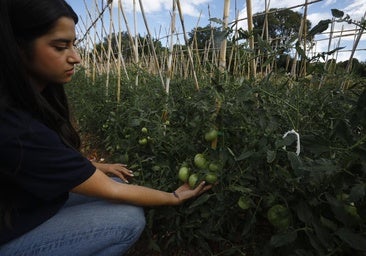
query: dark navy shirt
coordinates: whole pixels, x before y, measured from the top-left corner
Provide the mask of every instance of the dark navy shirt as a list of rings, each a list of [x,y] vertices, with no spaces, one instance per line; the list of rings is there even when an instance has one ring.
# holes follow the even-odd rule
[[[84,157],[76,150],[65,145],[57,133],[24,112],[0,112],[0,203],[11,206],[11,227],[0,228],[0,245],[20,236],[39,225],[57,213],[68,198],[68,193],[71,189],[85,181],[95,172],[95,168],[89,160]]]

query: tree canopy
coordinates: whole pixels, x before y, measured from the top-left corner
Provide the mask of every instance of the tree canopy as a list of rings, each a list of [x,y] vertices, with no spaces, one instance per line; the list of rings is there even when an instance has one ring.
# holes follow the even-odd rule
[[[283,44],[289,40],[294,36],[298,36],[302,20],[302,14],[288,9],[270,9],[267,15],[268,23],[268,31],[269,39],[276,40]],[[265,23],[265,12],[261,12],[254,15],[253,20],[253,24],[254,28],[253,30],[255,38],[258,36],[262,36]],[[308,32],[312,24],[308,19],[306,22],[306,29]]]

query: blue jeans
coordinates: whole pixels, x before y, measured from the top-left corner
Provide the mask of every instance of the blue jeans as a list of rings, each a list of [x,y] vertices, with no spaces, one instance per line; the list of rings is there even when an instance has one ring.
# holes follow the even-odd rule
[[[62,209],[54,216],[36,228],[16,239],[0,247],[0,256],[9,256],[70,256],[114,256],[112,255],[121,256],[135,243],[140,236],[145,226],[145,220],[144,213],[142,208],[130,205],[110,202],[103,200],[70,193],[70,197]]]

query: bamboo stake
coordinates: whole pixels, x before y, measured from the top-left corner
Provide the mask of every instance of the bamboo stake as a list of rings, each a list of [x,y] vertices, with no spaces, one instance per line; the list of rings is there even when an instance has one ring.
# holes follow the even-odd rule
[[[346,69],[347,73],[350,73],[352,69],[353,60],[354,54],[365,29],[365,28],[363,25],[359,30],[358,34],[354,35],[356,36],[350,56],[348,64]],[[347,89],[348,87],[349,81],[345,81],[347,80],[343,81],[342,86],[341,85],[342,90]],[[365,20],[366,14],[366,10],[362,19]]]
[[[149,41],[151,45],[151,50],[153,54],[153,58],[155,62],[155,64],[159,74],[159,76],[161,80],[163,88],[165,88],[163,75],[162,74],[159,63],[156,53],[154,44],[152,36],[150,32],[150,31],[147,20],[145,14],[142,2],[142,0],[139,0],[140,7],[143,18],[147,32],[149,36]]]
[[[121,61],[123,58],[122,59],[121,47],[122,39],[121,30],[121,26],[120,11],[119,11],[121,3],[121,0],[118,0],[118,29],[118,46],[117,71],[117,103],[121,102],[120,101],[121,87]],[[127,76],[128,78],[128,74],[126,71]]]
[[[351,53],[347,67],[347,71],[348,73],[351,72],[353,59],[355,51],[356,51],[357,47],[365,29],[365,27],[363,26],[359,29],[358,34],[354,35],[356,36],[356,38],[353,45]],[[366,15],[366,10],[363,17],[363,21],[365,19]]]
[[[136,7],[136,0],[133,0],[133,13],[134,23],[135,41],[134,46],[136,47],[134,48],[135,54],[135,63],[140,67],[139,61],[138,46],[138,34],[137,21],[137,17],[136,12],[137,14]],[[135,79],[135,85],[138,86],[139,82],[139,72],[137,72]]]
[[[265,26],[264,33],[265,37],[265,41],[269,44],[270,44],[269,39],[269,28],[268,19],[268,15],[270,4],[270,0],[266,0],[265,7],[265,11],[266,15],[265,16],[265,23],[264,21]],[[267,66],[266,64],[265,74],[268,75],[270,73],[271,69],[270,64],[268,64]],[[268,54],[266,52],[266,54],[268,58]]]
[[[185,29],[184,20],[180,3],[180,0],[176,0],[176,3],[178,8],[181,24],[182,26],[185,43],[187,47],[189,57],[190,63],[191,61],[193,75],[195,83],[195,86],[196,90],[199,90],[198,80],[196,74],[194,67],[194,63],[190,46],[189,47],[187,35]]]
[[[134,41],[129,24],[123,7],[122,2],[119,7],[120,13],[121,13],[125,23],[128,37],[129,38],[130,48],[132,53],[133,59],[136,65],[138,62],[138,52],[136,47],[135,46]]]
[[[210,28],[210,37],[207,48],[207,58],[205,58],[205,62],[208,62],[209,60],[209,55],[210,51],[212,52],[212,57],[213,55],[214,55],[215,47],[215,43],[213,29],[211,18],[210,6],[208,4],[208,11],[210,23],[209,22]],[[210,65],[210,67],[209,74],[212,75],[213,71],[213,66],[217,67],[216,66],[216,64],[214,65]],[[214,64],[213,60],[213,56],[211,60],[211,63]]]
[[[171,17],[170,34],[170,38],[169,53],[167,64],[167,74],[165,88],[167,94],[169,94],[170,86],[170,81],[172,77],[172,65],[174,41],[174,35],[176,31],[175,25],[176,13],[176,4],[175,0],[173,0],[172,3],[172,13]]]
[[[113,14],[113,7],[111,3],[109,6],[109,29],[108,42],[108,46],[107,63],[107,67],[106,82],[105,87],[106,85],[106,96],[110,95],[109,94],[109,89],[110,71],[110,62],[112,50],[112,32]]]
[[[248,31],[250,35],[249,42],[250,48],[253,52],[254,50],[254,46],[253,27],[253,20],[252,9],[252,5],[251,0],[246,0],[247,9],[247,13]],[[252,57],[250,61],[250,76],[253,78],[257,77],[256,76],[256,61],[254,57]]]
[[[195,46],[194,48],[193,46],[191,47],[195,49],[197,62],[196,69],[198,69],[199,72],[201,69],[201,62],[199,52],[197,38],[197,29],[199,25],[199,23],[202,13],[202,11],[201,11],[198,19],[194,30],[193,40],[192,44],[193,42]]]
[[[291,69],[291,76],[294,77],[297,75],[296,68],[297,70],[297,59],[298,53],[296,52],[294,56],[294,57]],[[302,34],[304,23],[305,22],[301,22],[298,35],[298,42],[301,42],[302,38]]]
[[[94,54],[95,52],[94,58],[100,57],[99,58],[101,61],[101,55],[97,53],[96,49],[96,45],[95,42],[93,46],[94,48]],[[85,28],[86,26],[86,25],[82,17],[80,17],[81,23],[82,23]],[[100,53],[105,52],[104,46],[102,49],[102,52]],[[95,77],[93,77],[93,81],[95,81]]]
[[[303,18],[302,20],[303,24],[303,46],[305,52],[307,47],[307,45],[306,47],[307,39],[307,16],[308,4],[308,0],[305,0],[305,6]],[[307,72],[307,63],[306,59],[302,58],[302,71],[300,75],[305,76],[306,76]]]
[[[236,40],[238,36],[238,23],[235,24],[234,40],[235,44],[232,45],[231,49],[228,63],[228,67],[227,69],[230,73],[233,57],[234,59],[234,53],[237,47],[237,40]],[[235,1],[235,7],[236,19],[238,18],[239,12],[237,9],[236,0]]]
[[[222,40],[220,50],[219,66],[219,70],[220,72],[224,72],[226,69],[226,55],[227,41],[226,37]],[[223,18],[224,28],[222,28],[226,31],[228,27],[228,21],[230,6],[230,0],[225,0],[224,5],[224,9]]]

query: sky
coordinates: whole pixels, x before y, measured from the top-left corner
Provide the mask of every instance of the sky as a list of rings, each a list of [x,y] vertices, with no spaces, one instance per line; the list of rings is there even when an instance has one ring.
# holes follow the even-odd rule
[[[185,26],[186,33],[198,26],[204,27],[210,23],[209,19],[214,18],[223,19],[224,0],[180,0]],[[366,11],[366,5],[365,0],[322,0],[308,6],[308,18],[314,27],[321,20],[332,19],[331,9],[338,9],[349,15],[353,20],[360,21],[365,17]],[[172,0],[141,0],[148,25],[148,29],[154,38],[161,40],[163,44],[168,43],[168,36],[170,29],[172,10]],[[346,47],[337,53],[337,61],[343,61],[349,59],[353,45],[356,39],[353,32],[346,31],[357,27],[343,22],[341,23],[336,23],[334,31],[343,31],[343,37],[335,37],[330,43],[327,35],[320,35],[316,36],[317,42],[315,48],[315,52],[328,52],[328,46],[330,50],[339,47]],[[81,21],[78,25],[78,33],[81,34],[89,27],[92,22],[88,14],[88,10],[94,21],[97,15],[96,3],[100,11],[106,4],[108,0],[67,0],[81,18]],[[265,11],[265,4],[269,5],[269,8],[287,8],[297,6],[306,1],[301,2],[297,0],[252,0],[252,14]],[[247,30],[247,13],[246,0],[230,0],[230,7],[229,22],[232,22],[237,17],[242,20],[238,25]],[[133,4],[134,0],[121,0],[122,7],[127,17],[129,26],[133,33],[135,32],[133,18]],[[136,27],[136,32],[143,36],[147,34],[147,29],[144,23],[139,3],[140,0],[135,0],[137,26]],[[358,44],[354,57],[363,62],[366,62],[366,30],[365,30]],[[113,7],[112,16],[114,19],[115,30],[118,28],[117,14],[118,8],[118,0],[113,0]],[[183,32],[178,13],[175,24],[177,33]],[[109,24],[109,9],[105,13],[104,22]],[[304,7],[292,8],[292,10],[302,13],[304,12]],[[121,26],[121,31],[127,31],[126,26],[122,19]],[[181,39],[177,38],[178,42],[174,42],[183,44],[183,36]],[[314,2],[317,0],[308,0],[308,2]],[[96,24],[100,26],[100,21]],[[220,24],[212,24],[218,26]]]

